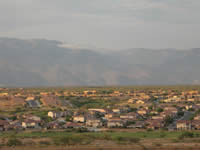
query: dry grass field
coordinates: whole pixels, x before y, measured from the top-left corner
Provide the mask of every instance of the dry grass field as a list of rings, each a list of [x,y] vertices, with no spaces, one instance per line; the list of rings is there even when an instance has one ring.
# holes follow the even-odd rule
[[[200,149],[200,137],[192,136],[194,137],[184,137],[181,135],[186,135],[186,132],[166,132],[162,131],[150,132],[142,131],[144,132],[117,132],[87,133],[74,133],[66,132],[53,131],[49,132],[42,132],[44,133],[36,132],[30,132],[18,133],[14,134],[12,133],[5,134],[1,134],[0,143],[1,143],[0,150],[36,150],[34,149],[41,150],[130,150],[161,150],[196,150]],[[12,144],[8,144],[10,139],[14,137],[16,138]],[[192,133],[195,135],[199,132],[187,132]],[[20,141],[20,143],[16,141],[16,139]]]

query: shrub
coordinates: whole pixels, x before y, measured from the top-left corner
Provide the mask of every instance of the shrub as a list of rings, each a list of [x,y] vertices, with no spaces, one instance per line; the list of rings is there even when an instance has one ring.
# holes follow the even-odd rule
[[[48,141],[40,141],[39,144],[42,145],[49,145],[52,144]]]
[[[160,143],[151,143],[155,146],[158,147],[162,146],[162,144]]]
[[[180,117],[184,115],[184,112],[182,111],[178,111],[177,115]]]
[[[170,140],[174,143],[178,143],[179,141],[179,139],[175,139],[177,138]]]
[[[153,131],[153,129],[149,128],[146,130],[149,132]]]
[[[106,134],[103,136],[103,139],[107,140],[111,140],[111,136],[110,136]]]
[[[28,146],[37,144],[34,142],[35,141],[29,140],[25,142],[24,141],[24,145],[28,145]]]
[[[163,112],[163,109],[162,108],[158,108],[157,111],[157,112],[161,113],[159,112]]]
[[[128,140],[131,142],[137,143],[141,140],[138,138],[130,137]]]
[[[19,140],[15,138],[10,138],[9,140],[8,138],[7,146],[11,146],[9,147],[14,146],[21,146],[22,144],[23,143]]]
[[[131,137],[126,137],[118,136],[113,139],[115,140],[119,143],[137,143],[141,140],[139,138]]]
[[[166,135],[163,131],[162,133],[161,131],[160,136],[162,138],[166,137]]]
[[[179,137],[179,139],[188,138],[193,138],[194,137],[194,133],[190,132],[183,132]]]
[[[165,119],[165,125],[167,126],[172,123],[173,123],[174,120],[173,117],[169,116],[168,115]]]
[[[92,139],[88,137],[83,137],[79,135],[78,137],[78,135],[76,136],[65,137],[53,139],[54,140],[54,144],[57,145],[69,145],[84,144],[88,144],[94,139]]]

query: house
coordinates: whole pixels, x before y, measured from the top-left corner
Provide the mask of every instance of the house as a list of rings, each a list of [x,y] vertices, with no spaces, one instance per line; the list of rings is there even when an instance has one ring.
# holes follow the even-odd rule
[[[85,121],[85,117],[82,115],[76,115],[78,116],[73,116],[73,122],[77,122],[84,123]]]
[[[35,100],[35,97],[31,96],[30,96],[26,98],[26,101]]]
[[[154,114],[156,114],[157,116],[158,112],[154,110],[153,110],[149,113]]]
[[[20,121],[19,120],[16,120],[8,122],[10,123],[10,124],[8,128],[11,130],[19,130],[17,131],[21,130],[19,131],[23,130],[23,128]]]
[[[165,110],[159,114],[161,115],[159,116],[166,117],[168,116],[175,117],[177,113],[177,111],[169,110]]]
[[[129,91],[126,93],[130,96],[134,96],[134,91]]]
[[[22,131],[24,129],[20,123],[16,123],[18,124],[10,124],[8,128],[10,129],[8,130],[13,130]]]
[[[10,95],[7,93],[0,93],[0,97],[4,97]]]
[[[188,110],[194,107],[192,106],[194,105],[187,105],[185,106],[186,110]]]
[[[41,106],[38,100],[29,100],[27,101],[26,102],[27,106],[31,108],[40,108]]]
[[[130,104],[133,104],[135,100],[132,98],[128,100],[129,105]]]
[[[0,120],[0,131],[8,130],[7,129],[9,125],[9,122],[6,120]]]
[[[177,130],[191,130],[192,128],[192,122],[189,120],[180,120],[176,122],[176,126]]]
[[[107,119],[107,120],[113,117],[115,115],[112,113],[107,113],[109,114],[105,114],[105,119]]]
[[[152,120],[164,120],[164,117],[162,116],[152,116],[152,118],[151,116]]]
[[[145,102],[141,100],[139,100],[135,102],[137,103],[135,104],[144,104]]]
[[[187,101],[190,102],[194,102],[196,100],[193,98],[188,98]]]
[[[103,124],[101,120],[102,119],[92,118],[87,118],[86,121],[86,126],[93,127],[101,127]]]
[[[60,112],[50,111],[48,113],[48,117],[50,117],[54,119],[57,118],[61,117],[61,113]]]
[[[22,127],[25,128],[40,128],[40,121],[38,121],[27,119],[26,121],[25,119],[22,123]]]
[[[123,123],[121,120],[110,120],[107,122],[107,126],[108,128],[117,127],[123,127],[124,124]]]
[[[47,128],[50,129],[58,129],[60,126],[58,122],[54,121],[51,121],[53,122],[49,122],[47,125]]]
[[[132,97],[134,98],[130,98],[127,102],[130,104],[132,104],[136,102],[137,100],[138,102],[138,98],[136,97]]]
[[[119,109],[113,109],[111,110],[115,113],[120,113],[122,111]]]
[[[27,115],[23,115],[23,118],[26,119],[30,120],[41,121],[41,118],[37,116],[29,114]]]
[[[195,101],[200,101],[200,95],[196,95],[195,97]]]
[[[119,91],[115,91],[111,94],[109,95],[112,96],[122,96],[124,94]]]
[[[93,90],[89,91],[85,91],[83,92],[85,96],[89,95],[93,95],[96,94],[96,90]]]
[[[200,130],[200,120],[192,120],[192,129],[196,130]]]
[[[24,96],[20,93],[17,93],[13,96],[17,97],[21,97]]]
[[[120,115],[121,120],[122,119],[129,119],[134,120],[138,119],[139,115],[138,114],[134,112],[131,112],[126,114]]]
[[[45,96],[49,95],[49,93],[47,92],[40,92],[40,95]]]
[[[147,114],[147,110],[145,109],[141,109],[136,112],[141,115],[146,115]]]
[[[195,115],[194,120],[200,120],[200,114],[196,116]]]
[[[103,109],[96,109],[92,108],[94,109],[87,109],[91,112],[97,112],[103,113],[107,112]]]
[[[132,128],[141,129],[145,127],[145,122],[143,121],[138,121],[134,124],[128,125],[127,128]]]
[[[177,113],[178,112],[177,108],[173,107],[164,107],[164,111],[170,111],[174,113]]]
[[[154,120],[151,119],[146,121],[147,125],[147,128],[156,130],[159,129],[163,128],[164,126],[164,121],[160,119]]]
[[[59,111],[49,111],[48,113],[48,117],[50,117],[54,119],[67,116],[67,115],[71,115],[71,112],[69,111],[57,112]]]
[[[66,122],[66,118],[62,117],[58,118],[56,121],[59,123],[65,123]]]
[[[124,126],[124,122],[121,118],[117,117],[113,117],[113,118],[108,119],[107,123],[107,127],[111,128],[114,127],[123,127]]]

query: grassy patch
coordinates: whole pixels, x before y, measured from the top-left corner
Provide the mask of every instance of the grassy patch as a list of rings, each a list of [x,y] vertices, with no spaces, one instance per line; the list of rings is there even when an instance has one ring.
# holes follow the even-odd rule
[[[70,140],[74,141],[77,137],[81,142],[82,138],[87,138],[88,141],[93,140],[102,140],[121,141],[133,143],[137,143],[140,139],[161,139],[159,138],[166,139],[171,139],[169,140],[184,138],[198,138],[199,136],[199,132],[183,132],[179,131],[177,132],[157,131],[148,131],[128,132],[82,132],[82,133],[71,130],[68,130],[64,131],[53,131],[39,132],[34,131],[30,132],[1,132],[0,134],[0,138],[7,138],[16,137],[17,139],[30,138],[43,138],[60,139],[65,138],[69,140],[69,136],[70,137],[72,138]]]

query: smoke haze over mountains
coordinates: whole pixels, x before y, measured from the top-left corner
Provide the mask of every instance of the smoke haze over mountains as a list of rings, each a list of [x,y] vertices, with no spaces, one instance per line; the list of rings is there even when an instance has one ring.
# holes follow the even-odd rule
[[[200,84],[200,48],[183,50],[169,49],[165,49],[161,50],[157,49],[132,49],[117,51],[105,51],[102,53],[91,49],[71,48],[62,47],[62,42],[57,41],[40,39],[30,40],[25,40],[10,38],[0,38],[0,86],[61,86],[84,85],[96,86],[109,85],[151,85],[174,84]]]

